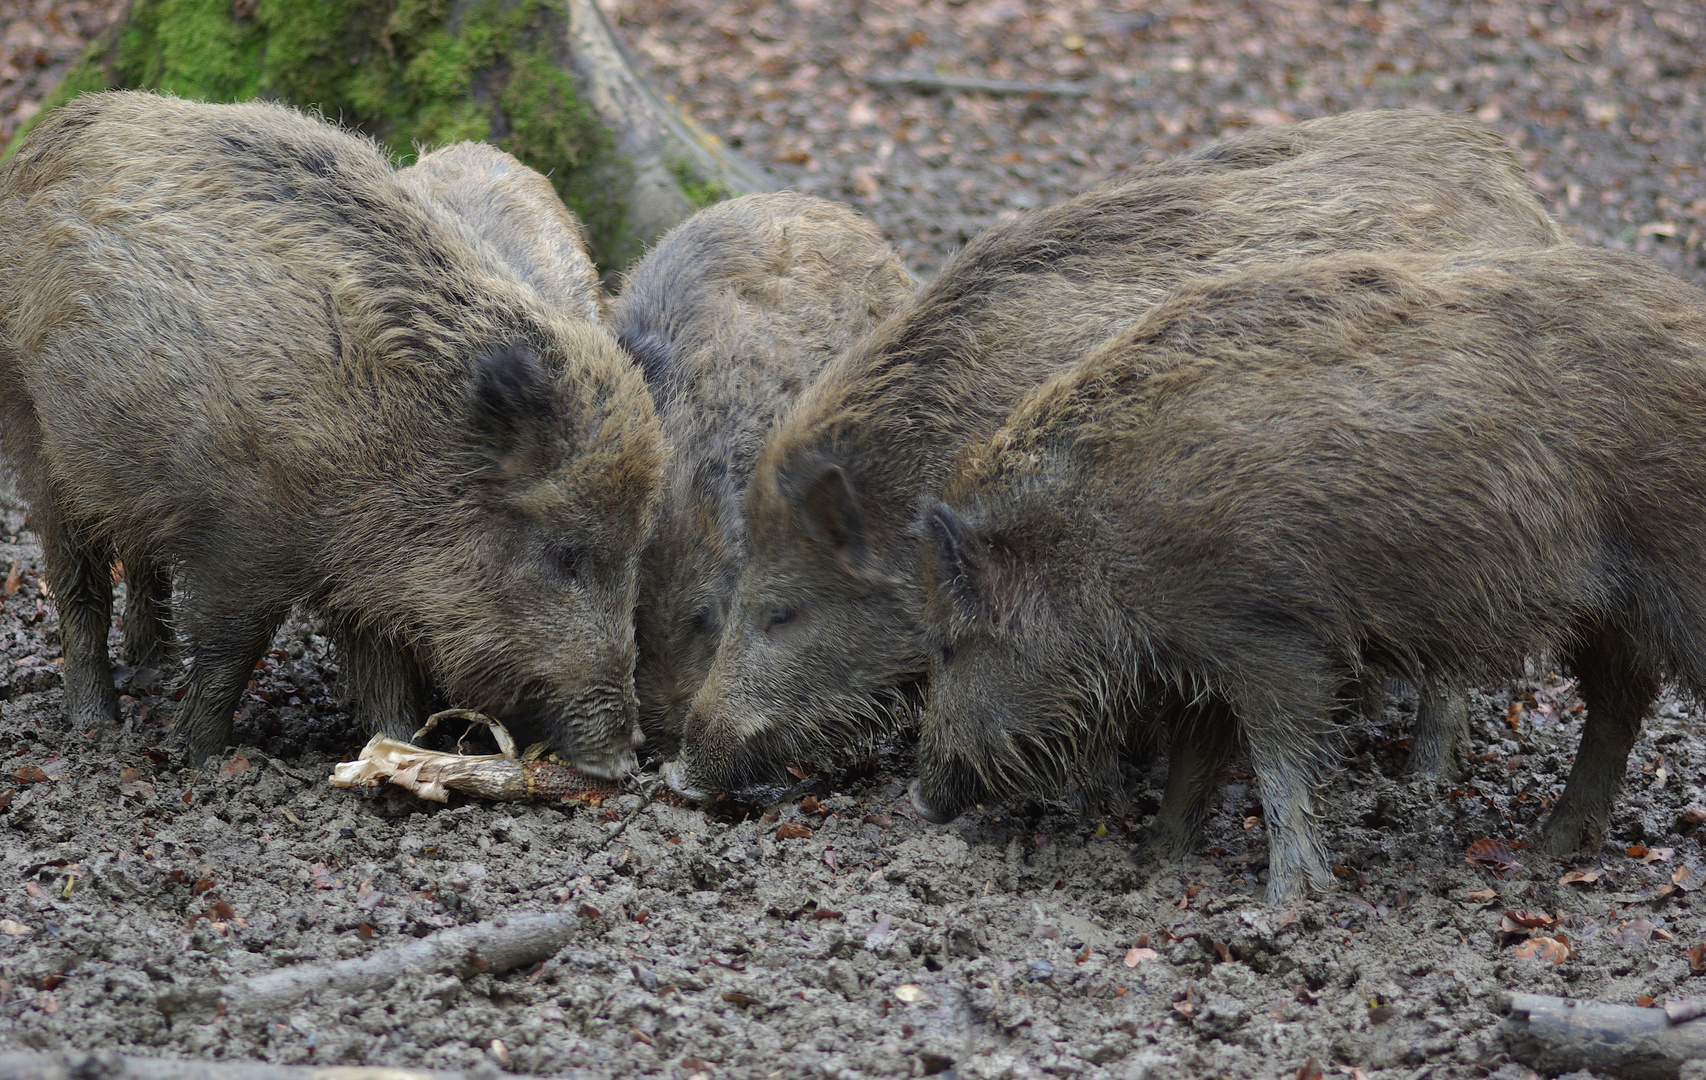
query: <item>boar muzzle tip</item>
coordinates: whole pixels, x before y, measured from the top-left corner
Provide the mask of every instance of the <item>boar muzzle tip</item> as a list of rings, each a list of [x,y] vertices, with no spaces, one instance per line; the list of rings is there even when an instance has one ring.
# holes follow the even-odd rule
[[[573,766],[581,772],[604,779],[618,780],[638,769],[638,755],[631,749],[626,749],[613,754],[593,756],[578,756],[572,759]]]
[[[952,821],[959,815],[955,813],[944,813],[925,801],[921,793],[921,780],[914,780],[908,788],[909,799],[916,813],[925,820],[933,824],[946,824]]]
[[[707,793],[694,788],[687,783],[685,766],[679,761],[671,761],[663,764],[660,769],[660,774],[668,786],[681,797],[696,801],[703,801],[709,797]]]

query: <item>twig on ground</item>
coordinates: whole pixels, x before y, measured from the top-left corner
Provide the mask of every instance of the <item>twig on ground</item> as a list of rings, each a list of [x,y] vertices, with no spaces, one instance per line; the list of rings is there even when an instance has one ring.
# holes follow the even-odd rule
[[[666,784],[660,774],[639,791],[641,802],[624,815],[616,827],[600,839],[591,844],[587,849],[588,853],[602,850],[622,834],[635,819],[654,801]]]
[[[950,75],[925,71],[906,72],[868,73],[865,82],[878,87],[905,89],[927,92],[948,91],[976,92],[999,95],[1035,94],[1053,96],[1076,97],[1091,95],[1097,87],[1088,82],[1033,82]]]
[[[1502,1035],[1509,1055],[1546,1075],[1584,1070],[1631,1080],[1677,1080],[1684,1062],[1706,1057],[1706,1020],[1672,1021],[1665,1009],[1618,1005],[1519,993],[1511,995],[1509,1013]]]
[[[95,1076],[107,1080],[467,1080],[467,1073],[407,1068],[354,1066],[283,1066],[257,1062],[201,1061],[183,1059],[122,1056],[109,1051],[89,1053],[70,1051],[62,1053],[0,1053],[0,1080],[78,1080]]]
[[[329,991],[346,996],[390,984],[412,972],[446,971],[462,979],[479,972],[495,974],[550,958],[569,940],[580,921],[575,913],[549,912],[514,916],[444,930],[417,941],[331,964],[304,964],[269,972],[221,987],[202,990],[173,989],[157,999],[158,1008],[169,1014],[197,1008],[232,1014],[270,1013],[283,1010],[318,992]]]

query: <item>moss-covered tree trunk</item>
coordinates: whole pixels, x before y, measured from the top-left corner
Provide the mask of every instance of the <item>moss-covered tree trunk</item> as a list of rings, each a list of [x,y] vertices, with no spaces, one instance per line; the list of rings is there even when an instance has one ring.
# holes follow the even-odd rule
[[[463,139],[491,141],[547,175],[589,229],[595,256],[606,272],[624,269],[657,236],[700,206],[734,194],[773,187],[768,178],[689,125],[646,86],[594,0],[133,0],[128,12],[90,49],[46,104],[50,108],[84,92],[116,88],[154,89],[208,102],[268,98],[310,108],[375,136],[407,164],[421,151]]]

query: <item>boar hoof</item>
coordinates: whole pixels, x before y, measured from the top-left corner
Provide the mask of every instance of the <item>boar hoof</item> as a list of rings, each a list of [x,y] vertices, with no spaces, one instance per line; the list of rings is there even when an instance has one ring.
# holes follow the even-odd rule
[[[921,794],[921,781],[914,780],[908,790],[908,795],[915,812],[923,819],[934,824],[946,824],[958,817],[958,813],[943,812],[925,801]]]
[[[1577,854],[1586,849],[1597,847],[1604,830],[1585,815],[1574,813],[1566,805],[1559,805],[1542,829],[1537,846],[1542,854],[1555,858],[1566,858]]]

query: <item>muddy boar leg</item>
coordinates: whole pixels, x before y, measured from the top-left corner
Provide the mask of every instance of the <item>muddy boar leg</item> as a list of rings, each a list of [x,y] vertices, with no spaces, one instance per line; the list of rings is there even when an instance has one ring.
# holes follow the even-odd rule
[[[1214,702],[1183,707],[1170,744],[1168,777],[1152,832],[1144,848],[1160,858],[1177,859],[1190,854],[1199,840],[1204,821],[1225,778],[1236,741],[1236,729],[1230,709],[1224,703]]]
[[[1658,693],[1660,681],[1655,671],[1640,662],[1636,645],[1625,630],[1613,626],[1575,653],[1570,665],[1577,677],[1587,710],[1580,747],[1564,790],[1541,834],[1540,849],[1548,855],[1563,856],[1600,842],[1610,822],[1611,811],[1645,712]]]
[[[1255,718],[1242,724],[1262,803],[1269,844],[1269,878],[1265,899],[1268,904],[1277,904],[1307,890],[1330,892],[1335,886],[1319,836],[1314,799],[1335,759],[1327,735],[1330,704],[1324,701],[1316,716],[1274,714],[1270,704],[1264,712],[1259,704],[1241,711],[1242,716]]]
[[[37,513],[50,582],[58,608],[63,646],[65,705],[74,729],[98,723],[117,723],[118,697],[113,681],[107,642],[112,620],[111,551],[105,544],[91,541],[87,532],[66,521],[55,509]]]
[[[353,709],[370,734],[379,733],[402,740],[410,739],[424,721],[429,682],[414,652],[401,639],[353,627],[340,627],[335,638],[342,659],[345,693]]]
[[[230,609],[213,612],[198,610],[197,590],[193,581],[186,591],[192,599],[183,612],[186,643],[192,659],[177,728],[186,745],[187,763],[194,767],[229,744],[238,700],[254,669],[290,608],[273,609],[232,603]]]
[[[1409,763],[1411,771],[1430,778],[1447,779],[1460,774],[1467,755],[1469,736],[1467,696],[1464,690],[1443,685],[1437,677],[1430,674],[1423,677],[1417,687],[1418,698],[1415,727],[1415,741]]]
[[[1367,720],[1377,723],[1384,720],[1386,703],[1388,699],[1388,679],[1384,672],[1373,668],[1367,668],[1347,686],[1345,692],[1346,706]]]
[[[171,574],[168,565],[146,556],[132,556],[124,559],[126,594],[122,651],[125,660],[138,671],[164,668],[170,654]]]

